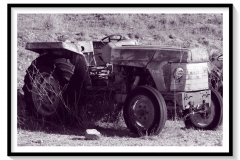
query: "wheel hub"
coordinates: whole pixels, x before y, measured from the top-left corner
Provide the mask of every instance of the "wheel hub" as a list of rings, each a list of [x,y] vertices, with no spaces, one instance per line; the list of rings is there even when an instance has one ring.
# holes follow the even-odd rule
[[[210,107],[208,103],[208,105],[206,104],[205,106],[201,106],[198,110],[197,108],[197,111],[192,111],[195,113],[193,114],[192,115],[193,123],[197,124],[195,125],[205,126],[209,125],[212,121],[215,114],[215,110],[214,112],[215,107],[213,103],[212,102]]]
[[[209,117],[211,114],[211,108],[209,107],[207,107],[203,109],[201,113],[200,111],[200,116],[201,114],[202,118],[207,118],[205,119],[209,118]]]
[[[147,97],[143,96],[139,96],[135,98],[132,108],[132,110],[134,114],[133,121],[139,125],[139,126],[144,128],[148,128],[152,125],[154,118],[154,107],[150,100]]]
[[[141,117],[145,117],[150,113],[145,109],[147,108],[143,109],[140,109],[136,111],[136,115],[140,117],[141,119]],[[140,105],[140,107],[141,107],[141,106]],[[145,107],[146,107],[146,106],[145,105]]]

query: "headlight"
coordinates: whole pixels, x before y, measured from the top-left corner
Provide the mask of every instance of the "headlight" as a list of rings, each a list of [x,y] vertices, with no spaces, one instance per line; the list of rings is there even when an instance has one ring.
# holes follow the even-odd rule
[[[181,68],[176,68],[173,73],[174,78],[176,79],[180,79],[183,75],[183,69]]]

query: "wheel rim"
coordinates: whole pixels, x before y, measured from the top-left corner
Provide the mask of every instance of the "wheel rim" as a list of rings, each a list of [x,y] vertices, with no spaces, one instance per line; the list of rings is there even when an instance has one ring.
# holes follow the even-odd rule
[[[142,96],[138,96],[133,99],[130,105],[131,105],[130,110],[130,115],[132,115],[132,122],[138,126],[143,128],[146,129],[150,128],[152,126],[154,119],[154,112],[155,112],[153,104],[150,99],[145,96],[141,95]]]
[[[215,114],[215,108],[216,108],[214,103],[212,100],[211,105],[212,106],[208,107],[207,108],[203,113],[199,113],[193,114],[191,118],[192,118],[193,122],[196,126],[205,127],[206,127],[213,121]]]
[[[50,74],[45,72],[41,72],[43,73],[36,75],[33,81],[32,82],[32,97],[34,105],[34,106],[38,112],[44,116],[48,116],[56,112],[60,99],[59,95],[60,91],[60,87],[59,82]]]

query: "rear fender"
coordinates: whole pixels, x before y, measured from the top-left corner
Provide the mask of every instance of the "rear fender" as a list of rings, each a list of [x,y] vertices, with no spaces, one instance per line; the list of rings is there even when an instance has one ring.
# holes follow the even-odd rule
[[[82,50],[82,49],[81,45],[73,43],[61,42],[28,42],[25,48],[32,51],[40,54],[40,55],[49,53],[51,54],[64,55],[69,56],[69,54],[78,54],[83,55]]]
[[[83,42],[76,43],[60,42],[32,42],[26,44],[26,49],[29,50],[33,51],[40,54],[40,56],[47,55],[48,53],[50,57],[52,55],[60,58],[64,58],[69,59],[71,63],[75,66],[75,69],[73,77],[75,85],[78,85],[84,83],[86,87],[86,85],[91,85],[90,77],[88,73],[88,65],[89,65],[85,55],[81,52],[84,51],[91,51],[91,48],[89,47],[82,48],[81,44],[83,44]]]

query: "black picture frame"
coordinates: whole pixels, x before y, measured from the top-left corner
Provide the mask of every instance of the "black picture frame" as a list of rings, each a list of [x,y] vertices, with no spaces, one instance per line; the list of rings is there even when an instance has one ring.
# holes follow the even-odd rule
[[[7,40],[8,44],[7,48],[8,50],[7,55],[8,63],[7,67],[8,73],[7,77],[8,83],[7,85],[8,89],[7,97],[8,97],[7,121],[8,125],[7,132],[8,132],[7,141],[7,155],[10,156],[232,156],[233,154],[233,98],[233,61],[233,4],[7,4],[7,14],[8,18],[7,23],[7,35],[8,39]],[[102,8],[100,7],[115,8],[124,8],[122,7],[131,8],[150,8],[154,7],[165,8],[204,8],[225,8],[229,9],[229,22],[228,26],[229,30],[228,32],[229,36],[229,63],[229,75],[225,75],[229,77],[229,86],[227,86],[229,89],[229,118],[228,122],[229,126],[229,148],[229,152],[187,152],[175,152],[177,151],[163,153],[161,152],[146,152],[142,153],[134,152],[84,152],[75,153],[71,152],[64,152],[60,153],[54,152],[12,152],[12,138],[11,134],[13,130],[12,125],[12,119],[15,115],[12,115],[12,108],[16,106],[12,106],[12,81],[12,53],[12,48],[16,46],[12,46],[12,29],[13,25],[12,16],[12,9],[17,8],[63,8],[63,9],[67,7],[69,8],[74,7],[78,7],[80,8],[85,7]]]

